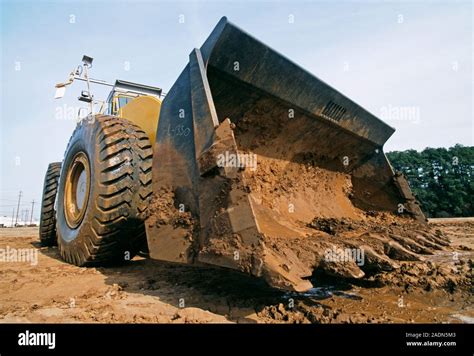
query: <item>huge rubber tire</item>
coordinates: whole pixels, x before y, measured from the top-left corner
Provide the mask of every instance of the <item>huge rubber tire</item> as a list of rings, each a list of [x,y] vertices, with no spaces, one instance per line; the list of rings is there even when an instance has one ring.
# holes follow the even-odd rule
[[[146,245],[144,217],[152,192],[151,183],[152,147],[147,136],[139,127],[124,119],[110,116],[98,115],[89,117],[79,122],[71,138],[63,162],[59,184],[57,222],[58,245],[61,256],[65,261],[80,266],[119,264],[130,259]]]
[[[49,163],[46,173],[43,186],[42,204],[41,207],[39,235],[41,246],[53,246],[57,244],[56,232],[55,203],[57,194],[58,182],[60,176],[61,166],[61,162]]]

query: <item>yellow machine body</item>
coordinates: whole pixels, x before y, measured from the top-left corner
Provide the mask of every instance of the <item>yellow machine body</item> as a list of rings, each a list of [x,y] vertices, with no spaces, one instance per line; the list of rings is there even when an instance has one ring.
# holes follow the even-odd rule
[[[143,129],[148,136],[151,142],[154,143],[155,141],[156,134],[161,106],[161,102],[159,99],[152,96],[138,96],[128,101],[126,105],[118,107],[117,114],[119,116],[127,119]],[[114,100],[114,105],[118,104],[119,100]]]

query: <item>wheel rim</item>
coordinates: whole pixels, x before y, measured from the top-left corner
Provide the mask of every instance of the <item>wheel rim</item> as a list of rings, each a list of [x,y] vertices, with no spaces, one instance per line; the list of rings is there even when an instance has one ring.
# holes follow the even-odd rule
[[[66,221],[70,228],[77,228],[82,221],[87,208],[90,188],[90,167],[89,162],[85,153],[79,152],[74,157],[71,164],[69,166],[66,178],[64,200],[64,208]]]

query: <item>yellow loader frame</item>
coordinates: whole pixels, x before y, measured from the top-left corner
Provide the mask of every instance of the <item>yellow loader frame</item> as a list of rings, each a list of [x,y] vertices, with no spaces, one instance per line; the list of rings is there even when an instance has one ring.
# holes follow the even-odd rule
[[[137,95],[133,96],[129,94],[113,90],[111,93],[109,105],[109,112],[104,111],[101,113],[106,113],[125,118],[143,129],[148,136],[151,142],[154,144],[155,140],[161,106],[162,101],[157,97],[145,94]],[[126,104],[121,106],[121,99],[126,99]]]

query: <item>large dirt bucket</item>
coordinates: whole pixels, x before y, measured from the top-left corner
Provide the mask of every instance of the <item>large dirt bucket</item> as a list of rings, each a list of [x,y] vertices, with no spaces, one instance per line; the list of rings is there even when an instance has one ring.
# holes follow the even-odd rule
[[[311,275],[313,266],[300,262],[301,252],[291,250],[291,241],[306,238],[315,232],[311,225],[315,218],[345,218],[357,220],[379,212],[405,215],[423,221],[424,217],[403,177],[395,175],[383,152],[382,146],[394,132],[392,128],[325,83],[233,25],[223,18],[200,49],[192,50],[188,64],[163,101],[154,149],[153,170],[153,189],[155,195],[147,225],[148,244],[152,258],[183,263],[203,263],[232,268],[264,278],[274,287],[302,292],[312,286],[305,278]],[[274,242],[282,239],[290,241],[284,249]]]

